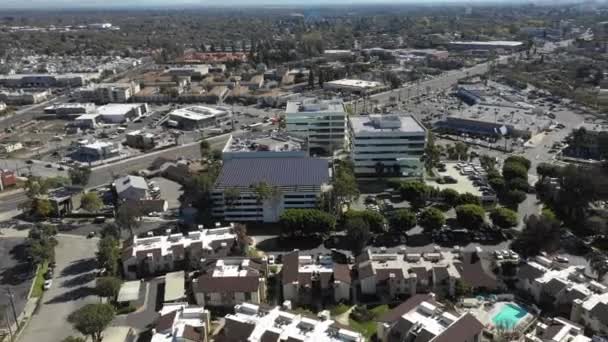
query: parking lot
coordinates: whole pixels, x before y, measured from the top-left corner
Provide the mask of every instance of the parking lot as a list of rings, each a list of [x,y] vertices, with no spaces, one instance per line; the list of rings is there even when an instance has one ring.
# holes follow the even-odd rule
[[[447,189],[453,189],[461,193],[470,193],[476,196],[481,197],[483,194],[479,185],[476,186],[471,176],[481,179],[485,173],[481,168],[481,166],[467,163],[446,163],[445,172],[438,172],[439,176],[445,179],[450,179],[455,180],[455,183],[450,183],[446,182],[440,183],[436,181],[427,181],[428,185],[439,188],[440,190]],[[480,184],[483,181],[476,181]],[[462,170],[467,167],[467,171]]]

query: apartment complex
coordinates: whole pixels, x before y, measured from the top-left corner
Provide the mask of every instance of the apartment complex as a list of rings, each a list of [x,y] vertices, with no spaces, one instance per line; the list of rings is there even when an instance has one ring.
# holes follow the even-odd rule
[[[286,309],[284,310],[278,307],[271,308],[266,306],[244,303],[234,307],[236,313],[225,315],[225,325],[220,336],[222,341],[277,342],[281,341],[318,342],[364,342],[364,338],[361,334],[334,322],[326,316],[317,319],[306,317]]]
[[[583,325],[590,328],[593,331],[604,335],[608,335],[608,293],[604,287],[603,292],[597,291],[585,299],[576,299],[573,301],[570,319]]]
[[[78,89],[77,95],[81,101],[88,101],[98,103],[122,103],[126,102],[135,94],[141,90],[139,83],[133,82],[127,83],[101,83],[92,85]]]
[[[230,308],[237,304],[248,302],[259,304],[265,301],[266,297],[266,277],[268,273],[266,260],[246,258],[235,257],[231,258],[212,259],[201,260],[199,268],[201,274],[192,281],[192,291],[198,305],[217,307],[221,306]]]
[[[357,257],[355,266],[357,270],[362,293],[372,295],[385,293],[392,298],[398,295],[412,295],[423,292],[433,292],[451,296],[455,294],[456,281],[462,278],[458,268],[460,264],[459,255],[451,252],[443,252],[439,250],[428,253],[388,254],[375,254],[368,250]]]
[[[51,96],[51,92],[48,90],[39,90],[25,91],[22,89],[14,91],[0,90],[0,101],[6,104],[13,105],[23,105],[36,104],[44,101]]]
[[[349,132],[351,156],[355,166],[355,173],[359,175],[388,176],[421,176],[424,172],[424,164],[421,159],[424,153],[427,131],[414,117],[407,115],[370,115],[349,118]]]
[[[150,342],[171,342],[175,341],[194,342],[207,342],[210,328],[210,313],[202,307],[192,306],[186,304],[181,303],[177,304],[165,304],[159,312],[160,317],[158,318],[154,327]]]
[[[591,342],[593,339],[584,336],[584,328],[562,317],[556,317],[544,322],[539,322],[533,331],[525,335],[524,342]]]
[[[334,262],[331,256],[319,256],[317,259],[309,255],[300,255],[299,251],[295,251],[283,257],[283,266],[281,270],[281,275],[283,299],[300,305],[323,301],[331,302],[350,301],[351,282],[352,282],[350,269],[348,265]]]
[[[244,158],[225,161],[212,193],[213,203],[213,215],[226,221],[252,221],[277,222],[285,209],[296,208],[315,208],[317,204],[317,199],[322,192],[328,190],[329,176],[329,166],[327,160],[315,158]],[[271,194],[266,198],[258,197],[260,185]]]
[[[228,254],[235,242],[236,237],[232,224],[230,226],[212,229],[205,229],[201,228],[197,231],[191,231],[185,236],[181,233],[159,236],[133,237],[129,244],[125,244],[122,253],[122,263],[124,275],[128,280],[164,272],[170,272],[183,267],[187,264],[198,265],[202,257],[224,256]]]
[[[82,73],[50,74],[22,74],[0,75],[0,85],[13,88],[40,88],[63,87],[79,87],[84,85],[100,76],[99,72],[95,73]]]
[[[398,341],[456,342],[481,342],[481,334],[485,326],[469,313],[459,314],[445,309],[440,303],[436,302],[434,294],[425,294],[415,295],[379,318],[377,324],[377,337],[381,342]]]
[[[289,101],[286,106],[286,125],[287,131],[308,138],[311,150],[315,148],[331,153],[335,150],[344,149],[345,141],[346,121],[347,115],[343,101],[337,99],[329,100],[305,99],[300,101]]]

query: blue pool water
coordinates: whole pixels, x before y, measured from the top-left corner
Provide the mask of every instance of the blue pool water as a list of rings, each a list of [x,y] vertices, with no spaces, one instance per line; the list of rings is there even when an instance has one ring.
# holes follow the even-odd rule
[[[505,304],[497,314],[492,317],[492,323],[496,326],[508,329],[512,329],[517,326],[519,322],[528,312],[521,307],[515,304]]]

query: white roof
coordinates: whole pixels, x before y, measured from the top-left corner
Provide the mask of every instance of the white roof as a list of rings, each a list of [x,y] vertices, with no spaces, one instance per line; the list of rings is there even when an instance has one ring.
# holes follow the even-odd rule
[[[148,190],[148,185],[146,181],[143,177],[127,175],[123,177],[116,179],[114,183],[116,188],[117,193],[119,194],[132,187],[144,190]]]
[[[92,120],[97,118],[101,115],[99,114],[84,114],[75,118],[75,120]]]
[[[320,113],[318,114],[331,113],[345,113],[345,110],[343,101],[339,99],[323,100],[318,99],[314,98],[307,98],[302,100],[296,101],[288,101],[286,107],[286,114],[303,114],[301,113],[309,114]]]
[[[139,108],[142,104],[108,104],[97,108],[97,113],[101,114],[102,115],[124,115],[135,108]]]
[[[327,84],[339,86],[354,87],[363,89],[374,88],[383,86],[383,84],[379,82],[362,80],[350,79],[340,79],[342,80],[338,80],[327,82],[325,83]]]
[[[349,117],[351,127],[355,133],[368,132],[385,132],[396,131],[404,133],[424,133],[425,131],[424,127],[415,119],[410,115],[371,115],[367,116],[353,116]]]
[[[188,107],[177,109],[171,112],[170,115],[185,118],[192,120],[201,120],[211,118],[220,115],[226,114],[226,110],[211,107],[203,106],[191,106]]]
[[[89,144],[87,144],[83,146],[82,147],[90,149],[94,149],[98,150],[109,147],[112,147],[113,145],[112,143],[101,141],[96,141]]]
[[[485,45],[490,46],[501,45],[509,47],[513,47],[522,45],[523,43],[524,42],[516,41],[453,41],[449,43],[451,44],[464,45]]]
[[[162,317],[163,316],[172,312],[177,312],[170,330],[169,328],[167,332],[156,332],[152,337],[151,342],[172,342],[181,340],[186,326],[197,328],[205,327],[205,320],[204,315],[205,311],[203,307],[184,305],[186,304],[165,304],[159,313]]]
[[[121,287],[118,295],[117,302],[125,302],[134,301],[138,299],[141,285],[141,281],[137,280],[135,281],[130,281],[123,283]]]
[[[185,271],[178,271],[176,272],[167,273],[165,277],[165,285],[164,302],[170,302],[182,299],[185,297]]]

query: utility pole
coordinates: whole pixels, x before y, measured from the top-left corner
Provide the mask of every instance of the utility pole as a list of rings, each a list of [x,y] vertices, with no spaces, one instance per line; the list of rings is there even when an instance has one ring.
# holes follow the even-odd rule
[[[14,303],[14,297],[9,287],[5,290],[7,291],[7,295],[9,298],[11,305],[12,310],[14,317],[15,323],[17,327],[19,326],[19,322],[18,320],[16,311]]]
[[[8,308],[5,308],[5,312],[4,314],[6,318],[6,323],[7,329],[9,332],[10,337],[10,341],[13,341],[13,335],[9,318],[8,312]]]

